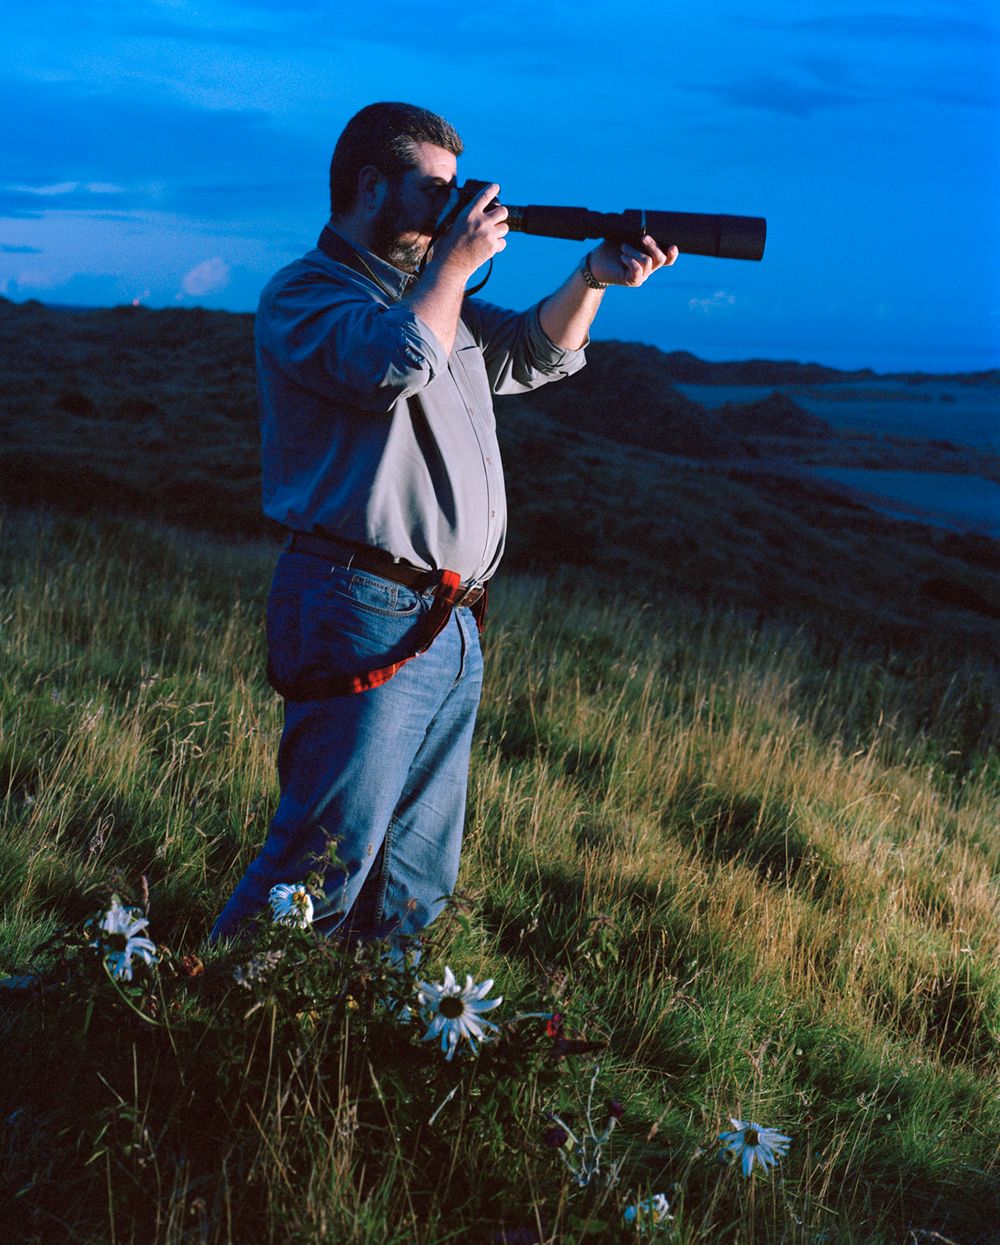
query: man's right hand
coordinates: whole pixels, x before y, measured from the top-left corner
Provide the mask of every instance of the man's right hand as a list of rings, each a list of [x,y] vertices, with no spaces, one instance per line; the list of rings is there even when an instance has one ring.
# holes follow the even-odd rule
[[[446,268],[466,281],[479,267],[505,248],[508,229],[506,222],[508,214],[506,207],[499,205],[491,209],[487,207],[499,193],[500,186],[494,183],[484,189],[459,213],[451,227],[434,245],[433,257],[430,266]]]
[[[474,271],[505,247],[507,209],[501,205],[489,210],[487,205],[497,196],[500,186],[491,183],[459,214],[451,227],[435,245],[433,256],[419,279],[403,300],[421,317],[437,336],[446,354],[451,355],[467,281]]]

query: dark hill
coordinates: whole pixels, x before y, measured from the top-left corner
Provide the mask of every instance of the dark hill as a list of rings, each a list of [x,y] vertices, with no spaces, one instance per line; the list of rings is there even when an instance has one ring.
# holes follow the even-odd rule
[[[809,437],[832,435],[833,429],[827,421],[806,411],[787,395],[779,391],[774,391],[768,395],[754,402],[744,403],[725,403],[717,412],[720,420],[736,433],[746,435]]]
[[[594,342],[587,348],[587,366],[583,371],[558,384],[545,386],[523,398],[530,406],[577,430],[606,436],[623,443],[670,454],[704,458],[719,458],[740,452],[741,443],[725,420],[688,398],[673,386],[664,363],[666,356],[654,347],[616,342]]]
[[[785,618],[837,643],[860,633],[888,647],[933,637],[964,653],[995,651],[1000,589],[996,543],[890,520],[799,475],[753,443],[757,459],[747,458],[745,427],[766,423],[775,443],[833,445],[789,399],[764,399],[763,411],[710,413],[675,389],[665,354],[649,346],[594,342],[586,369],[568,381],[496,403],[512,509],[506,566],[553,571],[561,566],[644,600],[667,588],[703,601]],[[5,446],[0,501],[81,512],[115,510],[236,536],[260,536],[272,530],[260,514],[257,416],[251,316],[198,310],[127,308],[67,311],[0,300],[0,435]]]
[[[816,384],[852,380],[871,380],[877,377],[873,370],[842,371],[819,364],[755,359],[731,362],[706,362],[687,352],[662,352],[664,374],[675,383],[762,386],[773,386],[791,384]]]
[[[895,373],[877,373],[871,369],[842,370],[815,363],[753,359],[727,362],[708,362],[684,351],[662,352],[664,374],[675,384],[690,384],[756,386],[814,385],[879,380],[890,380],[915,382],[928,379],[929,373],[914,371]],[[973,384],[1000,385],[1000,369],[987,369],[982,372],[933,374],[937,379],[951,379]]]

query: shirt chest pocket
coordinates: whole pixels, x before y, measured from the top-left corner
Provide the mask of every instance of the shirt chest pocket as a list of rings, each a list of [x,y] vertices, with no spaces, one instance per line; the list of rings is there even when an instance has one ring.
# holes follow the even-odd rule
[[[455,347],[449,360],[449,369],[462,396],[473,417],[492,427],[494,423],[490,385],[481,351],[477,344]]]

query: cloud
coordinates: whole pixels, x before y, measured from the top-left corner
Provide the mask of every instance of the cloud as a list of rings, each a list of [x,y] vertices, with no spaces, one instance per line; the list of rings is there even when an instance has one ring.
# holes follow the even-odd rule
[[[43,197],[62,196],[71,193],[79,189],[79,182],[62,182],[57,184],[26,186],[13,186],[9,189]]]
[[[16,285],[21,289],[47,290],[63,284],[66,278],[58,274],[55,270],[49,269],[29,268],[21,271],[15,278]]]
[[[291,214],[305,206],[312,210],[317,218],[328,211],[325,160],[316,160],[311,176],[295,177],[283,170],[273,180],[246,182],[239,181],[176,185],[165,188],[164,197],[171,210],[201,218],[246,220],[248,215],[266,214],[271,221]]]
[[[789,77],[772,74],[760,74],[712,84],[686,84],[686,89],[712,95],[722,104],[737,108],[750,108],[806,119],[819,109],[838,109],[862,103],[865,96],[855,91],[795,81]]]
[[[230,278],[230,267],[219,257],[214,257],[199,264],[186,273],[181,282],[182,293],[178,296],[202,297],[206,295],[219,292],[228,285]]]
[[[743,18],[744,23],[766,29],[840,37],[853,43],[863,40],[886,40],[899,44],[922,39],[937,44],[947,42],[979,45],[996,41],[1000,35],[994,24],[952,16],[940,16],[927,13],[920,15],[869,12],[850,14],[830,14],[809,18],[787,20],[758,16]]]
[[[7,254],[42,254],[42,249],[34,246],[26,245],[20,245],[0,244],[0,253]]]
[[[710,297],[691,298],[688,303],[689,308],[694,312],[707,315],[732,307],[736,302],[735,294],[722,290],[718,290]]]
[[[38,219],[51,211],[78,211],[85,212],[104,211],[111,207],[128,208],[136,205],[137,196],[112,183],[83,183],[76,180],[55,183],[45,182],[34,184],[11,184],[0,186],[0,217],[19,219]]]
[[[207,108],[138,89],[99,95],[81,83],[62,81],[48,82],[0,77],[0,112],[5,118],[5,168],[8,192],[32,188],[28,195],[37,211],[40,187],[55,199],[72,193],[98,195],[104,204],[123,193],[121,187],[161,187],[187,183],[246,181],[250,169],[255,179],[277,179],[281,170],[321,167],[329,158],[328,143],[282,132],[261,109]]]
[[[263,46],[269,32],[263,28],[251,28],[240,14],[227,13],[225,4],[204,5],[199,12],[186,5],[160,6],[146,4],[124,3],[119,0],[87,0],[85,19],[81,20],[80,0],[44,0],[44,16],[53,29],[82,30],[103,44],[133,37],[248,47]],[[217,11],[214,20],[207,12],[213,8]]]
[[[507,54],[538,48],[550,49],[555,38],[563,46],[589,47],[590,28],[599,28],[606,20],[603,4],[595,0],[575,0],[570,12],[559,5],[548,9],[533,0],[506,0],[503,25],[498,26],[492,9],[470,5],[458,10],[452,0],[426,0],[420,5],[389,3],[380,21],[373,21],[370,7],[363,5],[332,6],[328,0],[234,0],[197,7],[181,5],[154,13],[139,6],[88,0],[88,18],[93,30],[102,29],[112,38],[133,37],[271,52],[281,50],[301,54],[302,48],[341,50],[346,42],[397,48],[429,58],[458,50],[464,58],[492,58],[507,35]],[[76,18],[78,0],[46,0],[64,9],[67,21]]]
[[[16,81],[0,76],[0,114],[6,118],[3,181],[0,185],[0,218],[40,221],[55,211],[126,221],[126,214],[173,213],[200,223],[239,220],[244,230],[248,223],[309,216],[319,221],[326,213],[325,170],[329,161],[329,136],[285,132],[259,109],[212,108],[150,95],[138,86],[112,95],[96,94],[73,82]]]

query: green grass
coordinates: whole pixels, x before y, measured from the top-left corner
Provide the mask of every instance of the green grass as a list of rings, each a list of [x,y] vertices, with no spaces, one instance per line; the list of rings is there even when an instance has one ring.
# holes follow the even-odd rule
[[[319,1018],[292,1040],[257,1016],[213,1028],[210,1010],[182,1010],[169,1043],[91,1016],[85,1040],[80,1002],[0,1000],[5,1067],[15,1069],[0,1103],[7,1194],[26,1219],[21,1239],[91,1242],[496,1242],[498,1227],[543,1225],[548,1241],[615,1240],[624,1193],[668,1191],[676,1211],[673,1241],[803,1242],[995,1241],[1000,1202],[1000,959],[996,899],[1000,860],[994,666],[931,651],[892,657],[841,644],[833,657],[805,633],[663,596],[637,604],[577,578],[502,578],[491,600],[486,689],[474,751],[462,879],[468,918],[447,923],[424,969],[495,977],[506,1011],[558,1008],[575,1035],[601,1042],[599,1092],[627,1105],[615,1151],[624,1161],[622,1185],[599,1198],[576,1190],[539,1140],[549,1108],[580,1112],[593,1061],[584,1055],[517,1076],[486,1057],[436,1129],[425,1126],[443,1077],[383,1025]],[[225,543],[122,519],[63,519],[12,511],[3,517],[0,677],[0,969],[27,969],[56,928],[82,924],[114,884],[131,895],[148,879],[153,935],[179,954],[197,952],[215,913],[260,841],[276,799],[274,764],[281,705],[263,681],[262,610],[274,549]],[[779,1173],[747,1182],[713,1162],[713,1139],[731,1116],[751,1118],[794,1137]],[[224,1137],[220,1111],[240,1126]],[[44,1089],[70,1087],[58,1105]]]

